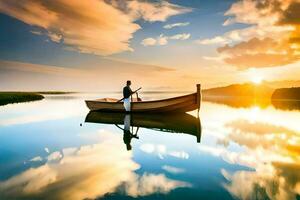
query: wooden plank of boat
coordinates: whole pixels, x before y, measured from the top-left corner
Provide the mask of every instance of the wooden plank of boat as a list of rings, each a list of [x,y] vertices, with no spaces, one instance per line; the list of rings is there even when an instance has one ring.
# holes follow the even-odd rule
[[[177,97],[166,99],[150,101],[145,101],[131,102],[131,112],[148,112],[152,113],[175,112],[188,112],[196,109],[200,109],[201,101],[201,88],[200,84],[197,84],[197,92],[195,93]],[[102,99],[94,100],[86,100],[86,104],[88,108],[92,111],[120,112],[126,112],[123,105],[123,102],[119,102],[115,99],[107,98]]]
[[[201,136],[201,124],[200,119],[188,114],[184,113],[160,114],[152,114],[134,113],[130,115],[130,125],[136,127],[141,127],[151,129],[159,130],[164,132],[181,133],[189,134],[197,137],[197,142],[200,142]],[[125,113],[109,112],[104,112],[90,111],[86,117],[85,122],[94,123],[123,125],[126,114]]]

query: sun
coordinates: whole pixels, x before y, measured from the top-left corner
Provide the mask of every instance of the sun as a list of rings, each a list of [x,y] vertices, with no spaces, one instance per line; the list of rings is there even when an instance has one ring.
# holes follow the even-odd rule
[[[251,78],[253,79],[251,80],[254,84],[258,85],[262,83],[263,79],[263,77],[259,76],[255,76]]]

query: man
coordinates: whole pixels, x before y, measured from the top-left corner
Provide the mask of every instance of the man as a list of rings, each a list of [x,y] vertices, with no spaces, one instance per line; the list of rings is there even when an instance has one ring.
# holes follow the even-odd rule
[[[123,93],[124,101],[123,99],[124,105],[124,109],[125,107],[126,112],[130,112],[131,109],[131,105],[130,98],[133,93],[130,87],[131,86],[131,82],[132,81],[128,80],[125,87],[123,89]]]

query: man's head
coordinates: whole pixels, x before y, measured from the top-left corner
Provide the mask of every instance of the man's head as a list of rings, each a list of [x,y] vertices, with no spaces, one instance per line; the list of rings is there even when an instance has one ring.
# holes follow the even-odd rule
[[[131,85],[131,81],[129,80],[127,80],[126,85],[129,86]]]

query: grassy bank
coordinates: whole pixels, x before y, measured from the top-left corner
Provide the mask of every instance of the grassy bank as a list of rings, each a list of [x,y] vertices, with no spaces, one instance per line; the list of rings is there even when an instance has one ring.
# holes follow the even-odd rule
[[[0,92],[0,105],[4,105],[12,103],[28,102],[31,101],[40,100],[44,98],[41,94],[32,92]]]

